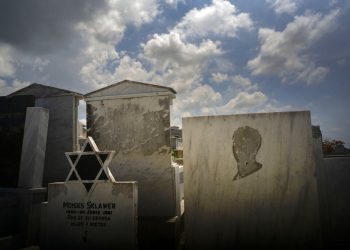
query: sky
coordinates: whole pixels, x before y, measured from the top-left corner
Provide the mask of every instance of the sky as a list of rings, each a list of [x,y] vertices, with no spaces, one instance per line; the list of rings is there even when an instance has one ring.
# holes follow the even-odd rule
[[[191,116],[310,110],[313,125],[320,125],[324,138],[343,140],[350,147],[350,24],[350,0],[214,0],[210,1],[188,0],[99,0],[26,0],[0,0],[0,95],[5,95],[35,82],[79,92],[83,94],[126,79],[172,87],[178,92],[172,107],[172,125],[181,126],[181,118]],[[85,106],[82,102],[79,109],[80,119],[85,120]]]

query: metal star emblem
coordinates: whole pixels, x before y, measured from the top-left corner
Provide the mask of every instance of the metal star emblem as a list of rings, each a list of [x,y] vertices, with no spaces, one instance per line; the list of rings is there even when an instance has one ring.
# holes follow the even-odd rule
[[[71,167],[71,169],[66,179],[66,182],[79,182],[83,184],[87,192],[90,192],[96,184],[98,182],[115,182],[114,178],[108,167],[109,164],[115,152],[116,151],[100,151],[97,146],[92,137],[88,137],[85,142],[83,147],[81,151],[73,152],[66,152],[65,154]]]

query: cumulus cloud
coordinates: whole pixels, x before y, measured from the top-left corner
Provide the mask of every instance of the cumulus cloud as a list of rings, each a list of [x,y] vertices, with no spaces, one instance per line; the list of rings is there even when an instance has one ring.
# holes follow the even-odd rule
[[[183,4],[187,2],[184,0],[165,0],[165,3],[169,5],[174,8],[176,8],[179,3],[182,3]]]
[[[314,80],[321,81],[320,77],[315,77],[315,73],[321,73],[322,77],[329,71],[323,67],[315,67],[311,70],[309,66],[315,64],[308,55],[304,52],[328,33],[336,28],[339,11],[335,10],[326,15],[318,13],[307,13],[302,16],[296,16],[292,22],[288,24],[284,30],[280,32],[269,28],[261,28],[259,31],[259,37],[261,45],[259,53],[256,57],[248,62],[248,66],[254,75],[277,75],[288,82],[292,76],[293,79],[304,80],[310,84]]]
[[[0,77],[10,77],[14,76],[15,71],[13,53],[13,48],[10,46],[6,44],[2,43],[0,43]]]
[[[212,4],[201,9],[194,9],[188,12],[178,24],[174,28],[174,30],[186,37],[191,37],[195,36],[204,37],[210,34],[218,35],[222,35],[230,37],[235,37],[239,29],[249,29],[252,27],[253,23],[248,13],[239,13],[235,6],[228,1],[218,0],[213,0]]]
[[[239,87],[245,90],[245,91],[250,90],[255,90],[257,89],[257,85],[252,83],[250,79],[241,75],[236,75],[232,77],[232,81],[236,87]]]
[[[193,65],[199,64],[212,56],[219,55],[221,52],[218,42],[214,42],[210,40],[206,40],[202,41],[199,45],[197,45],[183,41],[178,33],[174,32],[169,32],[171,33],[161,35],[155,34],[152,39],[147,42],[148,43],[142,45],[144,52],[145,57],[152,62],[154,66],[160,69],[164,70],[169,67],[175,67]]]
[[[296,0],[267,0],[267,1],[277,14],[287,13],[290,14],[294,13],[297,9],[298,5],[300,1]]]
[[[214,83],[218,83],[218,84],[228,80],[229,79],[229,75],[227,74],[222,73],[218,72],[214,73],[212,73],[212,81],[216,82]]]
[[[9,94],[15,91],[25,87],[29,85],[31,83],[29,82],[23,82],[16,79],[15,79],[9,84],[4,80],[0,79],[0,96],[8,95]]]
[[[83,54],[88,62],[81,67],[80,75],[85,83],[90,85],[93,84],[94,88],[102,87],[106,84],[120,80],[126,75],[125,71],[129,70],[128,79],[132,75],[134,80],[147,80],[144,77],[148,74],[143,68],[140,62],[130,58],[129,56],[121,55],[116,51],[115,47],[123,38],[127,25],[133,25],[137,27],[145,23],[151,22],[159,14],[157,0],[136,1],[128,2],[116,0],[108,0],[107,3],[108,8],[105,12],[97,14],[94,18],[87,22],[80,22],[77,29],[85,39],[87,44]]]
[[[268,100],[267,96],[263,93],[259,91],[251,93],[243,92],[242,92],[232,99],[227,103],[218,109],[222,112],[225,113],[234,113],[245,112],[248,110],[252,110],[253,108],[257,108],[263,104]]]

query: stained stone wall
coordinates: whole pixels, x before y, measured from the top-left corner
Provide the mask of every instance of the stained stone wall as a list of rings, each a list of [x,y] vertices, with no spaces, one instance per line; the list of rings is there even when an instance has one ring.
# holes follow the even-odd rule
[[[185,216],[186,248],[193,249],[215,249],[254,248],[290,249],[316,248],[320,246],[320,230],[318,200],[315,173],[315,160],[311,130],[310,112],[288,112],[286,113],[275,113],[183,118],[185,199],[186,211]]]
[[[175,170],[171,164],[170,131],[170,112],[169,108],[171,97],[164,95],[162,96],[149,96],[133,98],[113,98],[109,95],[108,99],[92,100],[86,99],[87,103],[87,125],[88,135],[93,137],[95,141],[101,150],[115,150],[115,154],[110,166],[112,172],[119,181],[138,181],[139,193],[139,216],[175,216],[179,210],[177,207],[175,181]]]
[[[77,111],[79,99],[74,95],[66,95],[64,96],[57,96],[41,98],[36,98],[36,106],[48,109],[50,113],[47,140],[45,163],[45,167],[43,185],[47,186],[48,183],[60,181],[64,181],[70,168],[68,164],[64,153],[66,152],[73,151],[78,149],[77,132]]]

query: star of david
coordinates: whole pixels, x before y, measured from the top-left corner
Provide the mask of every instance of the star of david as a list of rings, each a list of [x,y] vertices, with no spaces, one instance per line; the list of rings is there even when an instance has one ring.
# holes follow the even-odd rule
[[[98,182],[115,182],[114,178],[108,167],[109,164],[115,152],[116,151],[100,151],[97,146],[92,137],[88,137],[85,142],[83,146],[81,151],[71,152],[66,152],[65,154],[71,167],[71,169],[66,179],[66,182],[79,182],[83,184],[88,193]]]

